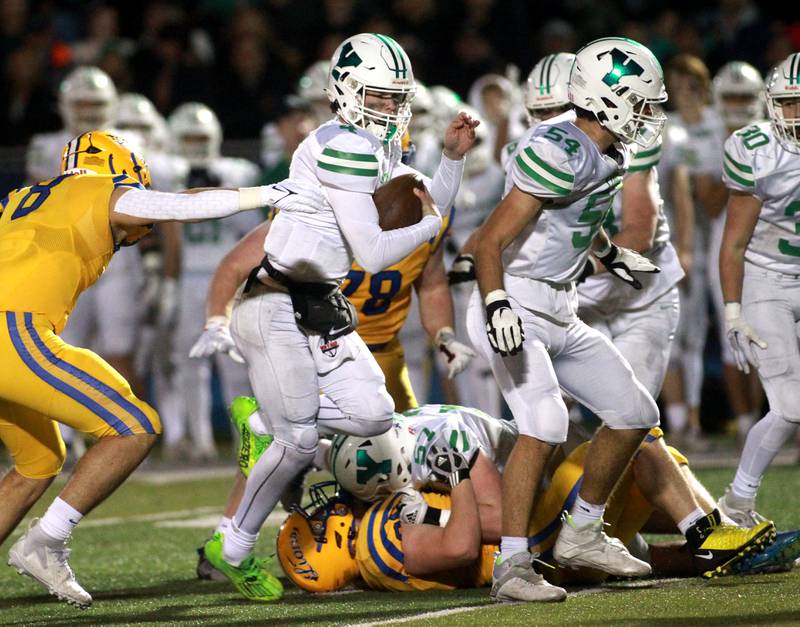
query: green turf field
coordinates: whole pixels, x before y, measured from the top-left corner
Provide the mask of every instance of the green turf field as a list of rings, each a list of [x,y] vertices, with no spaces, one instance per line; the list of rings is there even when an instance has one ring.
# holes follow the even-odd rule
[[[131,481],[81,524],[74,537],[71,563],[81,583],[94,595],[95,604],[84,612],[52,600],[37,584],[3,565],[0,569],[0,625],[169,624],[245,625],[252,624],[341,624],[409,622],[416,624],[537,624],[621,625],[643,623],[666,625],[727,624],[800,624],[800,571],[778,575],[727,578],[708,583],[696,579],[609,585],[603,588],[575,591],[565,603],[550,606],[528,605],[488,606],[488,590],[402,594],[355,592],[314,597],[289,587],[282,603],[267,605],[247,603],[226,583],[198,582],[195,577],[196,548],[214,525],[228,488],[227,479],[208,479],[160,485],[140,480]],[[780,529],[800,527],[800,469],[793,467],[772,468],[763,485],[760,510],[774,519]],[[733,473],[733,469],[697,471],[712,493],[719,494]],[[258,547],[260,554],[272,553],[275,525],[264,530]],[[10,541],[0,548],[4,565]]]

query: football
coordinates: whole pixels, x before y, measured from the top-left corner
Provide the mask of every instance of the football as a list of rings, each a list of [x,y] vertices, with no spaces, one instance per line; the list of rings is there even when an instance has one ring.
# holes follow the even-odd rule
[[[378,188],[373,195],[373,199],[378,211],[379,219],[379,224],[382,230],[391,230],[406,227],[418,223],[422,216],[422,202],[413,192],[413,188],[424,189],[424,183],[419,176],[412,174],[406,174],[394,178]]]

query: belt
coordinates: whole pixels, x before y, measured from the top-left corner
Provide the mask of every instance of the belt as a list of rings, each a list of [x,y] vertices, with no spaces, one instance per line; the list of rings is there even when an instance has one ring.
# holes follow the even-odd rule
[[[308,282],[299,282],[292,279],[282,272],[273,266],[265,255],[260,264],[251,270],[245,283],[244,293],[248,293],[256,282],[261,282],[258,276],[261,270],[264,270],[271,279],[277,283],[285,287],[291,292],[304,293],[319,296],[325,296],[338,289],[337,285],[328,283]]]

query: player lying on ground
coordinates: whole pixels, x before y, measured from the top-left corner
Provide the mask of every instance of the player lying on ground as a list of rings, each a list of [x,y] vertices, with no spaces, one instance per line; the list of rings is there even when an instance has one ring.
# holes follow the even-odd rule
[[[191,190],[183,195],[149,191],[150,174],[144,159],[116,137],[104,132],[86,132],[69,142],[63,152],[60,176],[11,192],[0,204],[0,309],[3,313],[0,346],[3,368],[0,378],[0,438],[13,457],[15,466],[0,480],[0,542],[5,540],[59,473],[66,453],[57,422],[99,439],[82,458],[62,491],[41,519],[31,524],[27,532],[10,548],[9,564],[39,581],[52,593],[83,608],[91,604],[91,596],[78,584],[68,563],[66,543],[78,522],[117,488],[145,457],[162,429],[156,412],[133,394],[129,385],[121,375],[93,352],[69,345],[59,337],[79,295],[99,278],[115,251],[140,239],[158,222],[203,220],[274,204],[301,210],[308,206],[298,193],[301,183],[229,190]],[[312,204],[320,202],[311,189]]]
[[[291,514],[279,533],[278,553],[287,577],[308,591],[327,591],[343,587],[361,575],[369,588],[400,591],[489,585],[499,531],[498,513],[500,470],[510,449],[504,435],[514,427],[468,408],[430,405],[411,412],[412,416],[398,417],[395,429],[416,431],[414,461],[403,460],[400,451],[390,452],[392,440],[404,440],[387,434],[372,439],[334,438],[329,459],[335,472],[359,494],[381,493],[393,480],[391,469],[399,462],[411,463],[415,485],[449,490],[450,496],[407,488],[367,506],[345,491],[326,504],[316,500],[309,509]],[[743,556],[766,545],[775,533],[769,522],[756,531],[721,525],[712,499],[691,473],[681,453],[665,447],[659,429],[652,430],[610,498],[608,511],[609,534],[635,547],[640,556],[649,558],[657,575],[709,576],[746,570]],[[562,512],[571,505],[581,481],[588,443],[581,444],[557,466],[529,529],[529,546],[550,563]],[[688,542],[665,547],[647,547],[636,534],[657,523],[656,532],[674,532],[676,523],[684,528],[685,512],[698,506],[709,514],[683,531]],[[792,533],[768,553],[759,554],[760,567],[790,564],[800,551],[800,534]],[[597,583],[607,576],[592,569],[556,569],[547,571],[548,577],[559,583]],[[357,475],[382,466],[389,472],[374,485],[374,476],[365,481],[356,480]],[[339,470],[358,465],[358,473]],[[669,525],[658,519],[669,513]],[[313,488],[312,493],[319,498],[321,491]]]

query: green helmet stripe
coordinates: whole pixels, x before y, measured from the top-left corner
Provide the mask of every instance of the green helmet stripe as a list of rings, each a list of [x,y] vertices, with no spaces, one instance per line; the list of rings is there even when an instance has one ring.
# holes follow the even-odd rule
[[[400,78],[402,73],[402,78],[407,78],[407,65],[404,58],[404,55],[398,44],[392,39],[384,35],[373,33],[373,35],[381,41],[388,48],[393,60],[395,68],[391,68],[395,73],[395,78]]]
[[[555,54],[551,55],[547,65],[546,82],[546,91],[549,96],[551,89],[551,75],[552,67],[556,58]]]

